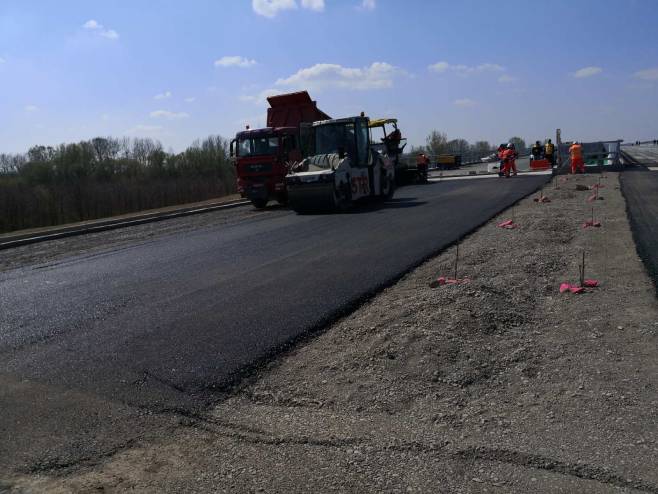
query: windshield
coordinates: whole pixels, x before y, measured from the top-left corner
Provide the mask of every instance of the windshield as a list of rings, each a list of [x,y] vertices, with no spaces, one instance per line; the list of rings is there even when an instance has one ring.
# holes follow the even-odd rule
[[[240,138],[238,142],[238,155],[242,157],[266,155],[270,155],[277,154],[278,150],[279,141],[278,137],[264,136],[254,136],[256,137]]]
[[[355,127],[353,122],[347,123],[340,123],[323,125],[315,127],[315,154],[325,154],[338,153],[342,150],[349,156],[354,157],[355,145]]]

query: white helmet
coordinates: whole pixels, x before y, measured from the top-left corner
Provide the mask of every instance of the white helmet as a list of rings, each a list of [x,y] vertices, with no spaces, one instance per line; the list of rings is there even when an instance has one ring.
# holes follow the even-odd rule
[[[508,143],[506,147],[509,149],[513,149],[515,147],[513,143],[509,142],[511,143]]]

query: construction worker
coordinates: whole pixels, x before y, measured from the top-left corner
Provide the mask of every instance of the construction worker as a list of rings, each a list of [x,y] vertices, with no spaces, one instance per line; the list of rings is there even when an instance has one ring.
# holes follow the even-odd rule
[[[515,145],[512,143],[508,143],[505,150],[503,151],[502,156],[504,167],[502,171],[505,177],[509,178],[510,173],[515,176],[517,175],[517,170],[516,166],[515,161],[518,156],[518,154],[515,149]]]
[[[537,140],[535,144],[532,146],[531,153],[531,159],[534,160],[540,160],[542,157],[542,152],[543,150],[539,140]]]
[[[430,159],[423,153],[419,153],[416,160],[418,173],[418,178],[421,183],[427,182],[429,163],[430,165]]]
[[[582,146],[578,141],[574,141],[574,143],[570,146],[569,151],[571,163],[571,173],[574,174],[579,170],[581,174],[585,172],[584,162],[582,154]]]
[[[393,126],[394,130],[387,135],[383,140],[389,155],[394,155],[398,153],[399,146],[401,139],[401,133],[396,124],[394,122]]]
[[[549,138],[544,147],[544,153],[545,157],[553,167],[554,164],[554,152],[555,148],[553,144]]]
[[[503,177],[504,169],[503,154],[506,149],[506,144],[504,143],[499,145],[496,152],[499,159],[499,171],[498,173],[499,177]]]

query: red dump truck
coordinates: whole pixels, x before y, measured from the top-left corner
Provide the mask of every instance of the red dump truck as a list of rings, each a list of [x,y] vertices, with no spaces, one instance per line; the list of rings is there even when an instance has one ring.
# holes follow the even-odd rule
[[[306,91],[268,97],[267,127],[258,129],[248,129],[237,133],[235,138],[231,143],[231,156],[235,158],[238,192],[253,203],[256,208],[264,208],[270,200],[274,199],[281,204],[286,204],[288,199],[285,181],[285,177],[291,167],[303,158],[300,143],[300,124],[330,119],[329,116],[317,108],[316,102],[312,100]]]

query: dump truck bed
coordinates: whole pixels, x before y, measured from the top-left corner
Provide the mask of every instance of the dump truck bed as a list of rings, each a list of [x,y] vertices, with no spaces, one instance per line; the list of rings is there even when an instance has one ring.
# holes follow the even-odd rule
[[[317,108],[317,103],[311,99],[310,95],[305,91],[271,96],[267,98],[270,107],[267,112],[267,127],[297,127],[304,122],[310,122],[331,119],[326,113]]]

